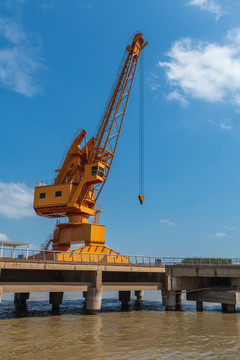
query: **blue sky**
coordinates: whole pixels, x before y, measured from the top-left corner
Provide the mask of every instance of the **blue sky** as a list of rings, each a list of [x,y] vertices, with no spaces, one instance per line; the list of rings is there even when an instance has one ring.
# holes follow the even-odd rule
[[[108,246],[125,254],[138,254],[158,256],[224,256],[239,257],[240,215],[240,169],[239,165],[240,143],[240,0],[123,0],[119,1],[101,0],[72,0],[67,2],[62,0],[0,0],[0,119],[1,123],[0,140],[0,239],[29,242],[38,249],[54,228],[56,221],[35,216],[32,207],[33,190],[37,180],[52,179],[64,153],[78,128],[85,128],[89,139],[93,134],[103,110],[125,47],[133,33],[140,29],[149,44],[145,49],[145,201],[143,207],[138,204],[138,137],[139,79],[136,75],[116,153],[109,177],[99,200],[103,210],[99,223],[106,225],[106,242]]]

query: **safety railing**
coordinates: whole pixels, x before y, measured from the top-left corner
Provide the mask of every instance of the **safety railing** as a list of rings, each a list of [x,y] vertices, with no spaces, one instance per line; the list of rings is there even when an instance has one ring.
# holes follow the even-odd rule
[[[36,187],[46,186],[53,185],[54,183],[54,179],[50,179],[46,180],[41,180],[36,182]]]
[[[63,252],[48,250],[10,247],[2,247],[0,250],[0,259],[22,259],[31,261],[33,260],[56,261],[61,262],[65,261],[70,262],[97,263],[124,264],[126,265],[131,264],[146,266],[177,265],[203,265],[208,266],[217,265],[221,266],[240,265],[240,258],[193,258],[171,257],[154,257],[138,255],[105,254],[103,253],[86,253],[74,251],[67,251]]]

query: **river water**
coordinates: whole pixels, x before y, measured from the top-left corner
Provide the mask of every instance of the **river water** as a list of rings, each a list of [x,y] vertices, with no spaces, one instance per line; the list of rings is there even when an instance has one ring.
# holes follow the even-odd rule
[[[87,315],[84,309],[84,302],[79,294],[66,294],[61,308],[58,312],[53,312],[47,300],[47,294],[37,295],[32,296],[26,308],[17,307],[7,298],[0,304],[0,360],[14,359],[21,360],[49,360],[53,359],[62,360],[111,360],[125,360],[190,359],[214,359],[231,360],[240,359],[240,309],[234,314],[223,314],[218,304],[206,306],[203,313],[197,313],[193,304],[185,302],[183,306],[183,311],[173,312],[165,312],[160,300],[159,292],[145,292],[144,301],[139,304],[133,299],[128,310],[123,311],[117,299],[117,294],[109,293],[104,295],[101,312],[97,315]]]

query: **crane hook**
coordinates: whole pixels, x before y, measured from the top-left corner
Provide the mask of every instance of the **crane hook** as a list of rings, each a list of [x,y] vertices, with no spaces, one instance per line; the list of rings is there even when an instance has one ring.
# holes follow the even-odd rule
[[[143,201],[145,200],[145,196],[143,194],[139,194],[138,197],[139,200],[141,205],[143,205]]]

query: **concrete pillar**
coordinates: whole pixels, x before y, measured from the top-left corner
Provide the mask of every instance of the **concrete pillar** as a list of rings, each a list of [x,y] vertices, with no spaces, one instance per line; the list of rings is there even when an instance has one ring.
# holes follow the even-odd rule
[[[3,292],[3,288],[0,288],[0,304],[1,302]]]
[[[89,313],[94,314],[96,314],[100,309],[101,311],[102,295],[102,271],[98,269],[97,271],[93,272],[92,279],[92,286],[88,288],[87,292],[85,294],[85,303],[86,309]]]
[[[100,289],[92,288],[88,288],[85,299],[86,299],[86,310],[90,312],[91,314],[95,314],[100,310],[101,310],[102,295],[102,291]]]
[[[83,297],[84,299],[83,308],[86,309],[86,297],[87,291],[83,291]]]
[[[203,301],[196,301],[196,308],[197,312],[202,312],[203,310]]]
[[[168,311],[172,311],[176,310],[176,291],[170,291],[162,290],[162,297],[163,305],[165,306],[165,310]]]
[[[30,293],[29,295],[29,293],[15,293],[14,296],[14,303],[17,305],[26,305],[26,300],[30,299],[29,298]]]
[[[98,270],[93,273],[92,280],[92,287],[98,289],[96,290],[102,291],[102,271],[98,269]]]
[[[136,290],[134,293],[137,299],[138,300],[142,300],[144,292],[143,290]]]
[[[63,296],[64,293],[62,292],[50,292],[49,295],[49,301],[51,305],[52,303],[52,309],[54,310],[58,310],[61,304],[62,304]]]
[[[177,291],[176,294],[176,310],[182,310],[182,304],[183,296],[183,292],[181,291]]]
[[[131,291],[119,291],[119,301],[123,302],[122,303],[123,308],[124,307],[128,307],[128,304],[131,299]]]
[[[226,313],[234,313],[235,311],[235,304],[226,304],[222,303],[222,311]]]

